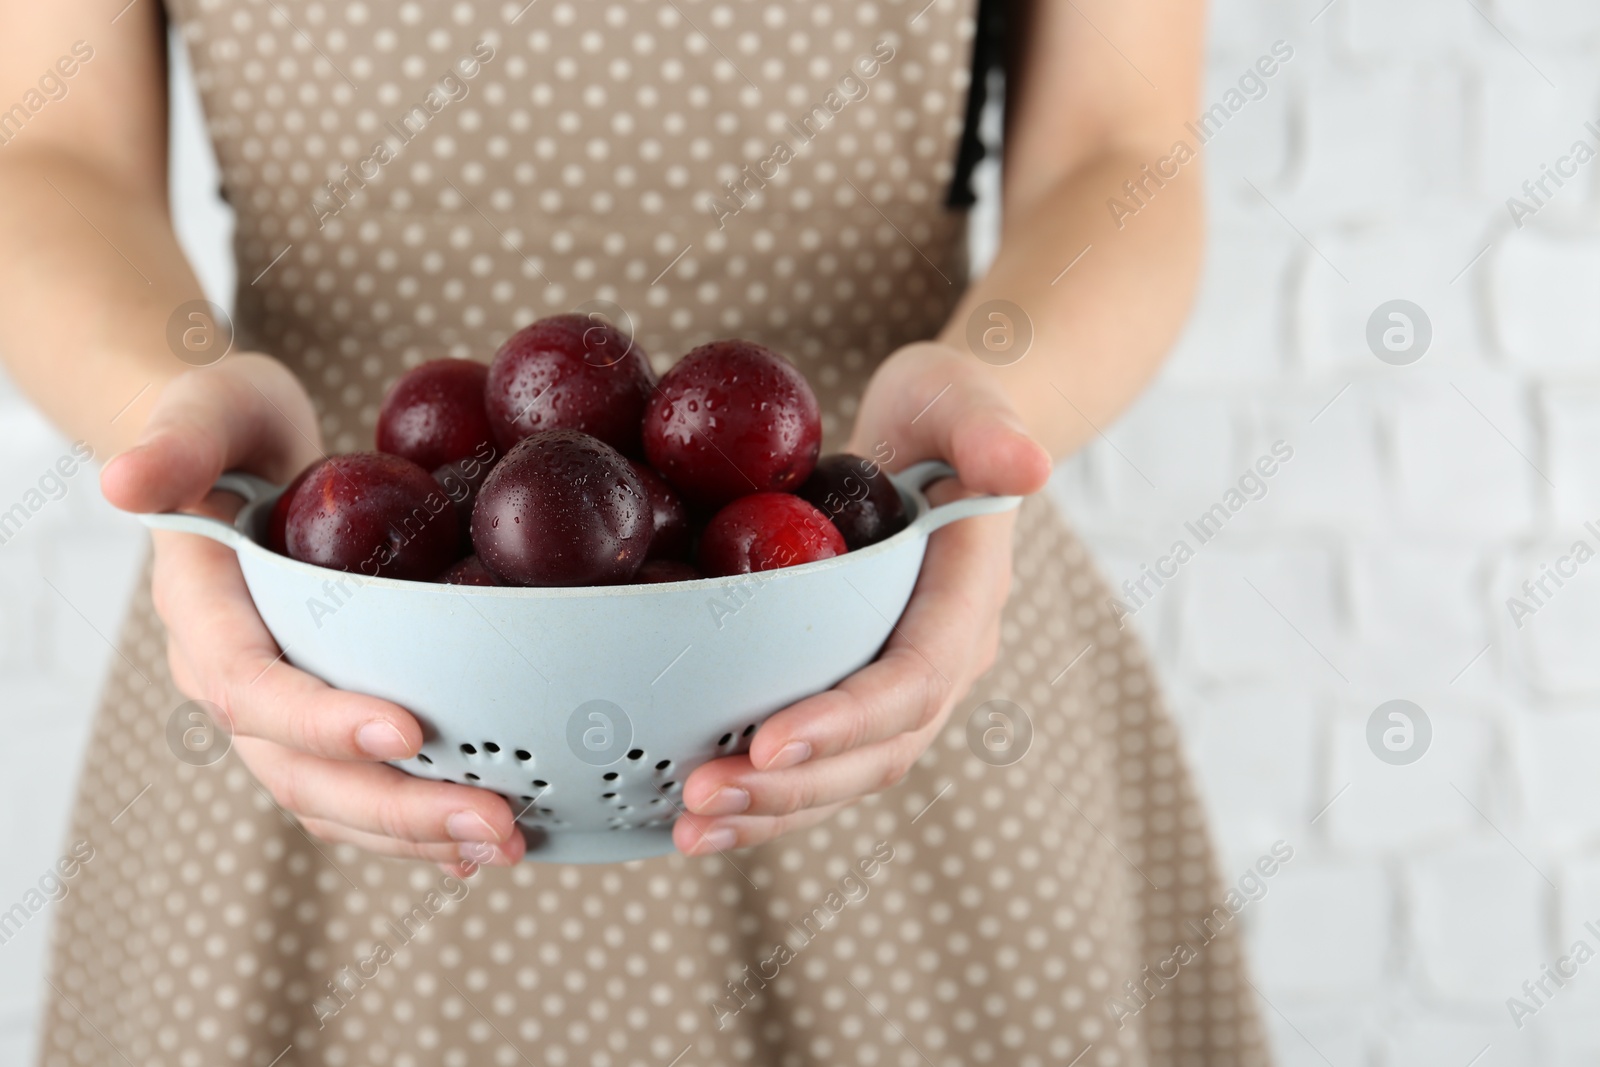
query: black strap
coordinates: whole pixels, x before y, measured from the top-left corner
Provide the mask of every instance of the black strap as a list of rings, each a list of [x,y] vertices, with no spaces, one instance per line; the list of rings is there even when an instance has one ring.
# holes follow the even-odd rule
[[[989,74],[994,70],[1004,72],[1006,51],[1007,0],[979,0],[973,45],[970,82],[962,137],[959,146],[955,169],[946,203],[950,208],[969,208],[976,202],[976,196],[972,188],[973,171],[985,155],[985,149],[979,135],[979,125],[987,98]]]

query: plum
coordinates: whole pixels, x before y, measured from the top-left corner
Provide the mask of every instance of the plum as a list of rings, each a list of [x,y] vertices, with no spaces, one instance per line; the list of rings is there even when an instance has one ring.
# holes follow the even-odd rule
[[[645,560],[653,534],[653,513],[649,493],[627,459],[610,446],[587,434],[570,430],[541,431],[519,441],[491,471],[478,494],[471,525],[471,540],[483,564],[505,584],[525,586],[581,586],[626,583]]]
[[[433,578],[459,557],[460,528],[450,500],[426,470],[405,458],[381,452],[361,452],[327,458],[311,468],[295,493],[286,518],[285,537],[288,554],[296,560],[342,571],[356,571],[370,576],[425,581]]]
[[[645,411],[643,442],[648,462],[691,502],[712,509],[749,493],[793,491],[812,473],[820,450],[821,432],[820,410],[815,395],[800,372],[778,353],[748,341],[726,340],[704,345],[690,352],[662,378]]]

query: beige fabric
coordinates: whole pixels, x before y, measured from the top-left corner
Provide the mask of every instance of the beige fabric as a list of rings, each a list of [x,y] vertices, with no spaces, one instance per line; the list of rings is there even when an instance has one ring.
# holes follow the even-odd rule
[[[278,811],[233,755],[208,768],[174,760],[163,731],[180,698],[165,672],[162,633],[145,596],[135,605],[89,753],[72,833],[95,848],[60,906],[41,1056],[43,1064],[596,1064],[1258,1064],[1266,1059],[1232,926],[1167,983],[1144,977],[1222,898],[1196,796],[1141,648],[1104,610],[1105,592],[1081,546],[1044,502],[1025,506],[1001,656],[906,781],[809,831],[723,858],[668,857],[616,867],[519,866],[447,884],[435,868],[318,844]],[[973,14],[969,0],[773,3],[660,0],[531,4],[185,0],[169,4],[190,46],[238,226],[240,342],[278,353],[300,372],[316,398],[332,448],[369,448],[378,399],[404,366],[443,354],[484,358],[517,325],[598,297],[626,306],[660,365],[710,337],[741,334],[788,353],[818,387],[831,446],[839,444],[874,360],[940,326],[961,286],[963,219],[942,208],[960,127]],[[1018,763],[993,767],[968,749],[968,718],[990,700],[1011,700],[1032,720],[1034,741]],[[1120,1029],[1106,1006],[1128,981],[1155,991]],[[409,113],[419,133],[385,161],[372,146]],[[748,163],[745,203],[710,204]],[[347,204],[315,191],[350,164]]]

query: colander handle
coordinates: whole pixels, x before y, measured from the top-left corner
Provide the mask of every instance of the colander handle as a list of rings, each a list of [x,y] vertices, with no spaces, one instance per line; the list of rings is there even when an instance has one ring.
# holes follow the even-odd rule
[[[247,539],[228,522],[207,516],[169,512],[152,514],[141,514],[137,517],[146,527],[201,535],[236,549]],[[212,489],[238,494],[248,504],[264,499],[279,491],[279,487],[259,477],[240,471],[228,471],[219,476]]]
[[[996,496],[987,495],[966,498],[931,508],[913,524],[928,533],[965,518],[1002,513],[1017,508],[1022,500],[1020,496]],[[957,476],[953,467],[941,461],[933,460],[915,464],[894,475],[895,479],[919,491],[939,480]]]

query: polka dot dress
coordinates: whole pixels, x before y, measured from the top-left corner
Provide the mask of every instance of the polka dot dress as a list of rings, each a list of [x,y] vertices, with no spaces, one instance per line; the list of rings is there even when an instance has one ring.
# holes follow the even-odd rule
[[[1156,971],[1223,900],[1197,798],[1141,648],[1104,608],[1106,592],[1079,543],[1043,501],[1029,501],[1019,518],[1015,583],[997,660],[906,780],[809,830],[729,856],[586,867],[527,864],[450,880],[430,865],[380,858],[309,839],[231,755],[207,767],[175,760],[164,724],[182,700],[165,672],[164,639],[146,595],[134,606],[88,756],[71,835],[95,850],[60,903],[39,1062],[51,1067],[85,1064],[686,1067],[692,1065],[1249,1065],[1268,1061],[1231,925],[1165,978]],[[229,199],[238,212],[238,343],[283,357],[313,393],[331,449],[369,448],[381,394],[404,368],[443,355],[485,359],[514,328],[597,299],[624,308],[659,369],[704,340],[739,334],[789,354],[817,387],[830,448],[840,445],[873,364],[898,345],[935,334],[960,294],[963,218],[943,208],[961,128],[973,23],[971,0],[457,2],[168,0],[197,72]],[[1012,747],[1003,760],[984,745],[996,708],[1010,714]]]

